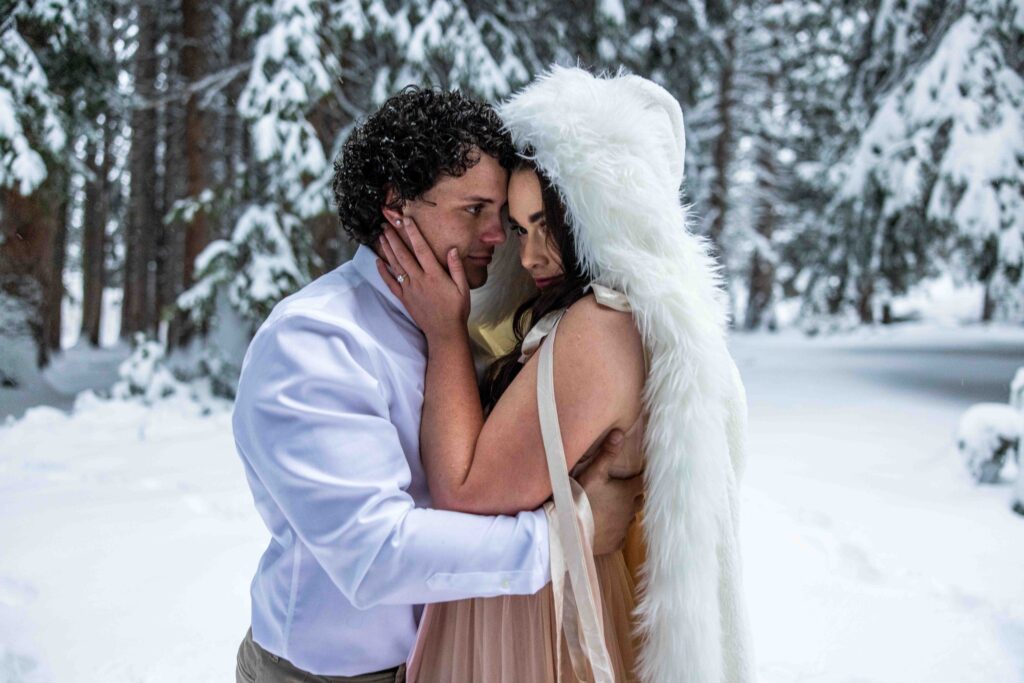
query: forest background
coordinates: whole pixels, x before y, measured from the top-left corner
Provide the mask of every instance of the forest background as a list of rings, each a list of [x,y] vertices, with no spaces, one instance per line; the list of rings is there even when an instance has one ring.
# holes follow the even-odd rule
[[[582,64],[598,71],[624,68],[662,83],[683,105],[689,144],[684,197],[692,205],[693,229],[713,241],[726,269],[735,329],[798,327],[810,333],[898,322],[916,314],[900,302],[931,282],[970,294],[976,321],[1024,322],[1024,6],[1015,0],[658,0],[640,3],[567,1],[377,0],[0,0],[0,380],[16,387],[72,343],[93,345],[154,340],[178,359],[176,373],[213,376],[218,392],[231,395],[244,346],[275,302],[352,255],[331,203],[332,162],[353,126],[407,83],[457,87],[491,102],[506,97],[552,63]]]

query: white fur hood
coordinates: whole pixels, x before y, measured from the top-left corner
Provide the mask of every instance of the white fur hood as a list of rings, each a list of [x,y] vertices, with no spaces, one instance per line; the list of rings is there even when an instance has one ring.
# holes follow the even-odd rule
[[[582,69],[555,67],[498,107],[518,149],[532,148],[536,162],[561,192],[582,263],[594,280],[627,294],[652,362],[644,396],[647,414],[644,528],[648,547],[638,614],[644,644],[640,657],[640,679],[649,683],[744,683],[755,678],[741,582],[738,487],[744,464],[746,400],[738,372],[726,346],[727,312],[718,265],[709,253],[709,242],[689,232],[679,190],[682,182],[685,139],[682,114],[678,102],[660,86],[637,76],[596,77]],[[474,318],[485,323],[503,318],[522,302],[532,285],[516,261],[516,246],[509,241],[494,263],[490,284],[474,295]]]

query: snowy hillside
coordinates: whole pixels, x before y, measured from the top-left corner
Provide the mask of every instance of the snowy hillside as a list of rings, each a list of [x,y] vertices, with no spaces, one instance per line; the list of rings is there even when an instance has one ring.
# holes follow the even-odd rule
[[[734,337],[733,349],[746,381],[750,400],[750,463],[742,491],[745,572],[761,678],[765,683],[828,682],[918,683],[1007,682],[1024,680],[1024,518],[1009,511],[1012,467],[999,484],[978,488],[969,480],[954,450],[953,436],[960,413],[975,400],[1003,401],[1011,372],[1024,358],[1024,334],[1018,329],[959,332],[918,325],[889,333],[820,340],[791,335]],[[150,409],[128,402],[104,402],[85,396],[70,416],[45,406],[0,429],[0,682],[102,681],[106,683],[231,680],[236,649],[248,623],[248,584],[267,537],[256,515],[230,436],[229,403],[206,403],[207,416],[197,404],[169,401]]]

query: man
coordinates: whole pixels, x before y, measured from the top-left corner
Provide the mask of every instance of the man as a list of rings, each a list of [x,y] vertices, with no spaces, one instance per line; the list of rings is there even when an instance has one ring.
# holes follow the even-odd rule
[[[438,256],[456,247],[472,287],[483,285],[493,250],[506,240],[500,217],[513,150],[494,111],[459,94],[412,88],[392,98],[348,138],[333,187],[344,229],[361,244],[353,259],[279,303],[253,339],[243,363],[233,419],[235,439],[257,507],[272,535],[252,583],[252,627],[238,650],[237,681],[400,681],[414,641],[421,603],[509,594],[533,594],[550,580],[547,520],[540,510],[509,517],[486,517],[429,509],[430,499],[417,448],[426,358],[425,338],[377,272],[375,247],[384,222],[413,218]],[[595,510],[595,550],[608,552],[620,546],[630,521],[640,482],[609,480],[606,467],[591,467],[582,482]],[[605,445],[605,462],[615,456],[615,443]]]

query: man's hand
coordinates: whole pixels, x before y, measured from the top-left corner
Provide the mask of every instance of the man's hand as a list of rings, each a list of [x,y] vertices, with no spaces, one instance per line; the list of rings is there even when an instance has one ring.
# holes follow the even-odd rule
[[[579,478],[580,483],[584,489],[593,511],[595,530],[593,549],[595,556],[614,552],[622,547],[643,495],[643,473],[627,479],[610,478],[609,469],[620,453],[624,440],[621,430],[613,430],[602,444],[599,451]]]

